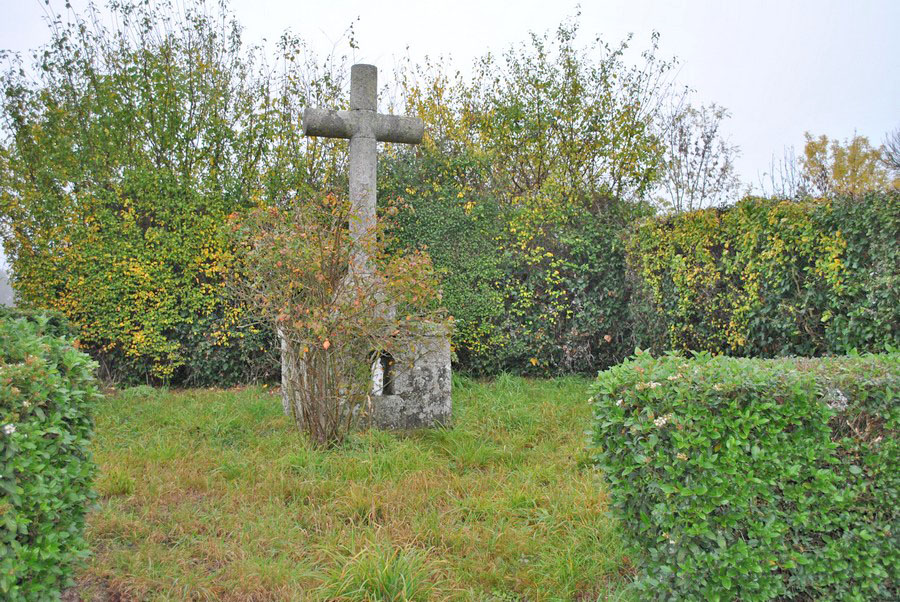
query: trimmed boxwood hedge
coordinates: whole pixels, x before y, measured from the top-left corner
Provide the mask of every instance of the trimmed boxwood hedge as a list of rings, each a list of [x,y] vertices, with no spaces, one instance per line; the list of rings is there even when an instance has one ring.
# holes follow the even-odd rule
[[[92,408],[100,395],[93,375],[96,364],[74,346],[70,338],[50,334],[60,326],[44,316],[33,315],[16,319],[0,318],[0,597],[4,600],[53,600],[70,579],[74,563],[86,555],[87,545],[83,537],[85,513],[94,496],[91,489],[95,468],[88,449],[92,432]]]
[[[897,433],[900,414],[900,353],[817,359],[742,359],[700,354],[691,359],[674,354],[656,358],[645,352],[599,375],[592,399],[594,411],[593,452],[609,483],[610,496],[640,570],[636,585],[646,598],[680,600],[767,600],[772,598],[866,600],[900,599],[897,577],[900,573],[900,456]]]

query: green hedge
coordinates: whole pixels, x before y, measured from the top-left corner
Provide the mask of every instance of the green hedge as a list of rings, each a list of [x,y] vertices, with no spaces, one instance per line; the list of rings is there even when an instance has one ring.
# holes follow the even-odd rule
[[[599,375],[592,400],[595,413],[593,439],[596,462],[606,474],[612,501],[639,566],[638,587],[646,597],[676,600],[765,600],[781,597],[797,599],[887,600],[900,598],[896,577],[900,574],[900,451],[897,434],[900,415],[900,353],[817,359],[749,360],[702,354],[690,360],[675,354],[656,359],[646,352]]]
[[[597,369],[618,363],[634,348],[629,318],[629,290],[626,282],[625,243],[626,225],[651,213],[649,205],[597,198],[588,210],[585,202],[551,195],[505,203],[488,190],[466,184],[488,180],[490,166],[465,153],[447,155],[426,144],[423,149],[380,160],[379,184],[382,197],[403,199],[407,205],[397,218],[396,240],[404,248],[426,248],[439,274],[444,303],[455,320],[453,342],[457,370],[480,375],[507,372],[543,376],[578,372],[595,374]]]
[[[93,497],[91,488],[95,467],[88,450],[92,431],[92,408],[99,396],[93,373],[96,365],[87,355],[75,349],[70,339],[53,335],[56,326],[48,319],[33,316],[29,319],[0,319],[0,493],[0,597],[5,600],[45,600],[55,598],[69,580],[75,562],[87,554],[87,545],[83,537],[85,513]]]
[[[711,209],[645,221],[636,228],[629,241],[628,262],[636,294],[631,309],[639,346],[659,351],[668,349],[718,352],[751,357],[794,355],[813,356],[852,350],[878,352],[900,343],[900,193],[883,193],[866,197],[797,202],[749,198],[728,209]]]

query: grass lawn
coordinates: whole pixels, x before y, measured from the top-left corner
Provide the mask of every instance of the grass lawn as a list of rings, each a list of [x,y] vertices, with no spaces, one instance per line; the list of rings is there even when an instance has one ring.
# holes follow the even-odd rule
[[[231,391],[192,390],[169,392],[137,388],[110,397],[98,408],[94,452],[101,471],[98,481],[99,504],[89,518],[88,533],[93,555],[77,579],[82,600],[590,600],[623,599],[631,568],[623,553],[615,522],[606,515],[607,501],[600,475],[586,461],[584,431],[589,427],[588,380],[570,378],[541,381],[504,376],[488,384],[462,378],[454,379],[454,428],[401,434],[373,431],[356,434],[340,450],[313,451],[281,412],[280,399],[262,387]]]

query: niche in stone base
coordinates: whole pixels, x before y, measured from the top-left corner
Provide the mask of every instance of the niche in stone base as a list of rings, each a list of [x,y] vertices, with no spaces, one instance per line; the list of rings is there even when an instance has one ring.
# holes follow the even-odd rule
[[[419,332],[408,349],[380,358],[373,367],[372,423],[380,429],[411,429],[450,425],[452,414],[451,381],[451,357],[450,344],[446,329],[432,324],[419,326]]]

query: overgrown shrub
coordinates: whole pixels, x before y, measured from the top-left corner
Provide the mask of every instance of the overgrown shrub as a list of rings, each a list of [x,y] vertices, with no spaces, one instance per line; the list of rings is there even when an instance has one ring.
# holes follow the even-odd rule
[[[900,343],[900,193],[886,193],[859,199],[814,200],[799,202],[747,198],[732,208],[703,210],[666,218],[649,219],[637,227],[630,239],[628,257],[634,287],[638,291],[631,308],[639,345],[658,351],[669,349],[719,352],[754,357],[789,355],[811,356],[856,350],[877,352]]]
[[[377,361],[412,361],[421,348],[421,337],[436,331],[446,332],[452,325],[445,316],[429,256],[424,253],[389,253],[384,221],[368,226],[354,237],[346,226],[353,218],[351,202],[328,196],[298,204],[293,210],[260,209],[234,221],[232,228],[240,266],[233,284],[235,295],[251,307],[257,318],[279,333],[283,347],[283,402],[299,428],[307,432],[315,445],[330,446],[340,442],[360,420],[370,418],[373,364]]]
[[[75,563],[86,556],[88,547],[83,537],[85,513],[94,496],[91,489],[95,470],[88,448],[92,432],[92,407],[100,396],[93,375],[96,364],[74,346],[70,339],[53,335],[54,325],[49,320],[36,317],[32,320],[0,318],[0,486],[0,593],[5,600],[52,600],[69,580]]]
[[[900,512],[899,434],[900,353],[819,359],[751,360],[699,354],[692,360],[676,354],[655,358],[646,352],[599,375],[592,399],[595,414],[593,437],[596,462],[606,474],[613,503],[640,568],[638,587],[649,597],[674,600],[695,599],[767,600],[771,598],[873,600],[897,599],[900,592],[896,578],[900,571]]]

